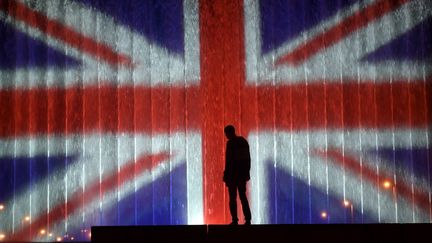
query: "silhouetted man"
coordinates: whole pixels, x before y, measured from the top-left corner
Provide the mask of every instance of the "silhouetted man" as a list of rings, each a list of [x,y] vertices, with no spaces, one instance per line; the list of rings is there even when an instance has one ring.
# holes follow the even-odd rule
[[[235,126],[229,125],[225,127],[224,132],[228,140],[226,146],[226,160],[223,180],[228,188],[229,194],[229,204],[232,221],[231,225],[237,225],[238,223],[236,198],[238,190],[245,219],[245,225],[251,225],[251,214],[246,194],[246,184],[250,177],[250,155],[248,142],[243,137],[235,135]]]

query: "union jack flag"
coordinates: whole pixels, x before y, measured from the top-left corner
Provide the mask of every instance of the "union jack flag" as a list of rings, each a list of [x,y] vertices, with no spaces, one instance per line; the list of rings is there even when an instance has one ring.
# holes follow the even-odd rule
[[[430,140],[431,98],[432,3],[427,0],[278,0],[195,1],[191,0],[148,1],[82,0],[0,0],[0,7],[0,197],[0,240],[89,240],[89,228],[94,225],[126,225],[226,223],[230,221],[226,190],[222,181],[225,141],[223,129],[226,124],[234,124],[239,133],[249,140],[252,163],[249,191],[253,223],[343,223],[432,222],[431,192],[432,172]]]

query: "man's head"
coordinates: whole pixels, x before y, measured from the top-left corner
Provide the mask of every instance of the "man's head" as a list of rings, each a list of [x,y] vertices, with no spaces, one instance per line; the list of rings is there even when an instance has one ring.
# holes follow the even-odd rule
[[[231,139],[235,137],[236,137],[235,130],[234,126],[230,125],[229,125],[225,127],[224,130],[225,136],[228,138],[226,139]]]

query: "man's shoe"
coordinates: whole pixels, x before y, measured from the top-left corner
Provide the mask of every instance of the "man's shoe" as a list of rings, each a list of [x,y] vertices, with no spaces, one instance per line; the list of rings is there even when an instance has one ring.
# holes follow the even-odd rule
[[[230,225],[238,225],[238,222],[236,221],[234,221],[229,224]]]
[[[250,220],[246,220],[248,221],[245,221],[244,225],[251,225],[251,221]]]

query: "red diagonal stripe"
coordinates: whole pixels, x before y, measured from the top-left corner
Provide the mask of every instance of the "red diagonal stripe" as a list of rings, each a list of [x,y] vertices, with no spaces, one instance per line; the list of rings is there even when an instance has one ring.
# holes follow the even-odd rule
[[[411,0],[381,0],[373,4],[345,19],[325,32],[315,37],[309,41],[301,45],[288,54],[277,59],[275,63],[277,65],[289,64],[295,66],[301,64],[322,50],[331,46],[338,42],[357,30],[365,26],[371,22],[379,18],[396,9],[402,5],[410,1]]]
[[[48,35],[65,43],[91,56],[94,56],[112,65],[121,65],[132,66],[133,62],[129,57],[123,54],[116,53],[113,49],[105,44],[96,41],[89,37],[85,36],[71,28],[38,12],[29,8],[25,5],[15,0],[7,0],[0,4],[0,10],[2,10],[8,15],[27,24],[27,25],[37,29]]]
[[[163,161],[168,159],[169,155],[166,153],[158,153],[160,154],[149,155],[145,155],[138,159],[136,162],[130,161],[117,172],[106,177],[100,182],[98,180],[89,185],[84,191],[80,189],[76,191],[70,196],[68,201],[55,207],[49,212],[42,212],[39,217],[34,220],[29,224],[21,228],[13,234],[11,238],[6,240],[15,241],[30,241],[37,236],[41,228],[47,229],[48,219],[50,224],[54,224],[63,219],[67,219],[68,216],[79,210],[84,208],[87,204],[98,198],[102,198],[105,193],[120,187],[126,182],[134,179],[134,177],[139,175],[158,166]]]
[[[329,149],[327,152],[323,151],[316,151],[316,153],[322,157],[326,157],[330,159],[330,161],[342,167],[346,170],[353,172],[357,176],[365,180],[370,182],[371,184],[375,184],[378,188],[382,187],[383,189],[380,191],[387,191],[390,195],[394,192],[391,190],[386,190],[383,187],[383,182],[388,181],[393,183],[393,175],[391,175],[382,170],[381,169],[378,175],[377,171],[365,165],[361,166],[359,162],[354,158],[350,156],[346,155],[344,156],[340,150],[334,149]],[[403,197],[405,200],[410,201],[417,206],[423,209],[428,212],[430,211],[431,205],[429,201],[429,197],[428,193],[416,187],[412,188],[410,184],[406,183],[403,179],[397,181],[397,185],[394,186],[396,195]]]

